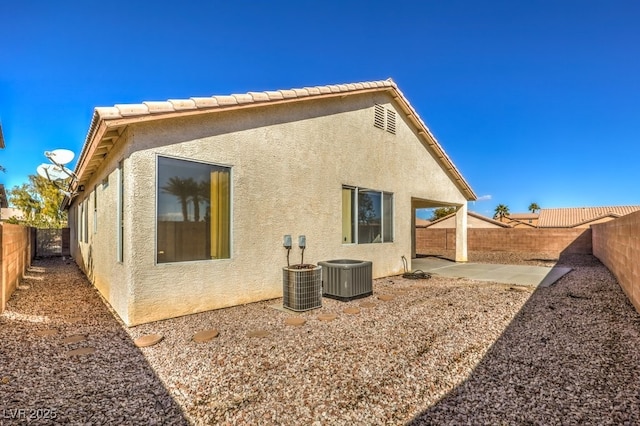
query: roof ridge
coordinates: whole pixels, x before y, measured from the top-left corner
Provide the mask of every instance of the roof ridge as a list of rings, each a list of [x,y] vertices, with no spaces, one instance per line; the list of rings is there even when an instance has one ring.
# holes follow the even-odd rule
[[[108,120],[129,117],[150,115],[189,110],[218,108],[251,103],[262,103],[334,93],[342,93],[389,87],[398,90],[397,84],[390,78],[386,80],[369,81],[353,83],[336,84],[298,88],[247,92],[241,94],[213,95],[209,97],[191,97],[187,99],[169,99],[165,101],[144,101],[139,103],[121,104],[115,104],[114,106],[96,107],[95,112],[99,119]]]

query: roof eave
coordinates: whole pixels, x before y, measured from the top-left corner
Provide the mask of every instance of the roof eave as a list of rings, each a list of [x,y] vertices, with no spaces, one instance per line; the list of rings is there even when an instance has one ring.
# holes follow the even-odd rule
[[[435,155],[438,162],[442,165],[446,172],[454,181],[456,185],[466,197],[467,201],[473,201],[477,200],[477,196],[452,161],[445,152],[435,137],[410,104],[406,98],[398,88],[394,86],[395,95],[394,99],[403,110],[406,116],[418,130],[418,134],[422,140],[432,151]]]

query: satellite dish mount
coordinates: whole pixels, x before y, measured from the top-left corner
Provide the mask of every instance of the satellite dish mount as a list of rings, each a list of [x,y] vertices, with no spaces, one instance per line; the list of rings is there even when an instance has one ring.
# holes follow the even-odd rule
[[[78,193],[71,189],[74,184],[77,180],[76,174],[65,166],[72,161],[75,155],[72,151],[64,149],[58,149],[51,151],[45,151],[44,155],[47,157],[52,164],[43,163],[37,167],[37,174],[47,179],[55,185],[57,189],[64,193],[65,196],[72,198]]]

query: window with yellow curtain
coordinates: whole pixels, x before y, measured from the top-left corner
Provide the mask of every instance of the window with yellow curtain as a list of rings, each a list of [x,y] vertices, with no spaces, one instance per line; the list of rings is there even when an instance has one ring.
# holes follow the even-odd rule
[[[230,258],[230,168],[222,166],[173,158],[158,157],[157,206],[157,263]]]

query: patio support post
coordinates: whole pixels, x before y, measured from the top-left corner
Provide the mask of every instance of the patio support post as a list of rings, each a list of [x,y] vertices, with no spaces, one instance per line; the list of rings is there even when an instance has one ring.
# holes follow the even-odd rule
[[[416,213],[416,208],[412,205],[411,212],[411,230],[412,234],[411,245],[411,258],[414,259],[416,258],[416,219],[415,221]]]
[[[456,216],[456,235],[455,258],[455,262],[467,262],[468,259],[467,254],[467,229],[468,207],[466,202],[457,209]]]

